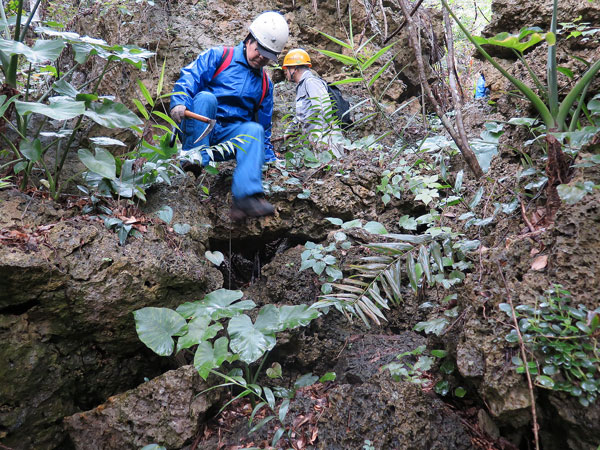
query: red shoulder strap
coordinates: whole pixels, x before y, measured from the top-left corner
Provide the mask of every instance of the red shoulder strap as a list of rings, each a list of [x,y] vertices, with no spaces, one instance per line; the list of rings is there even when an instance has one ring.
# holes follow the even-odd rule
[[[212,78],[213,79],[215,78],[230,65],[231,62],[233,57],[233,47],[224,47],[223,54],[219,65],[217,69]]]
[[[261,98],[259,102],[259,106],[261,105],[266,95],[268,88],[269,84],[269,80],[266,71],[262,70],[262,93]]]

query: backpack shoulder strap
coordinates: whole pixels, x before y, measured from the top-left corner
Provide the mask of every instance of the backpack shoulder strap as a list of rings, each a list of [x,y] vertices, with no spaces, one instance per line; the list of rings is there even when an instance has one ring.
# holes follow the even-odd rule
[[[262,73],[262,94],[259,102],[258,104],[259,108],[265,97],[268,90],[269,84],[269,79],[267,75],[265,70],[263,68]]]
[[[234,51],[234,47],[224,47],[223,54],[218,65],[217,69],[214,74],[212,78],[213,79],[215,78],[229,66],[232,60]]]

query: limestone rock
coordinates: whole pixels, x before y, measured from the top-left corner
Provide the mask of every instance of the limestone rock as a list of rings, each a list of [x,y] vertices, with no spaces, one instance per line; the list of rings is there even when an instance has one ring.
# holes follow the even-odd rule
[[[94,448],[108,450],[138,449],[148,444],[155,443],[171,448],[180,448],[194,437],[198,431],[199,423],[208,409],[219,400],[220,391],[214,390],[198,395],[209,386],[200,378],[194,366],[184,366],[176,370],[170,371],[131,390],[109,398],[107,402],[92,410],[75,414],[65,419],[65,426],[77,450]]]

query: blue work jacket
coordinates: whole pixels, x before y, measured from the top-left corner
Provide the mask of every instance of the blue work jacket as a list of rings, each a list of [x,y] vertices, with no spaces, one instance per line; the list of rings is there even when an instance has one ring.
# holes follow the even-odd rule
[[[259,107],[259,103],[262,96],[262,69],[254,69],[248,64],[244,52],[244,42],[235,46],[231,64],[213,79],[215,73],[223,56],[224,47],[214,47],[203,52],[193,62],[181,69],[180,77],[174,86],[173,92],[182,92],[186,94],[171,95],[170,108],[183,104],[190,108],[193,98],[198,92],[207,91],[215,95],[218,101],[218,108],[216,118],[219,123],[226,123],[256,121],[263,126],[265,133],[265,152],[272,151],[273,147],[271,143],[271,129],[273,106],[273,84],[267,76],[268,85],[266,94]]]

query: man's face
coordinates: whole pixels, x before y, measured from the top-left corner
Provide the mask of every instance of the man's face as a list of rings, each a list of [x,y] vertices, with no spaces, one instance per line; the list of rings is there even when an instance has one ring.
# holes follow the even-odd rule
[[[246,55],[248,62],[251,67],[255,69],[259,69],[267,65],[270,60],[267,58],[262,56],[259,52],[257,48],[259,42],[255,41],[246,45]]]
[[[290,68],[284,68],[283,71],[285,75],[286,80],[288,81],[292,81],[291,72]]]

